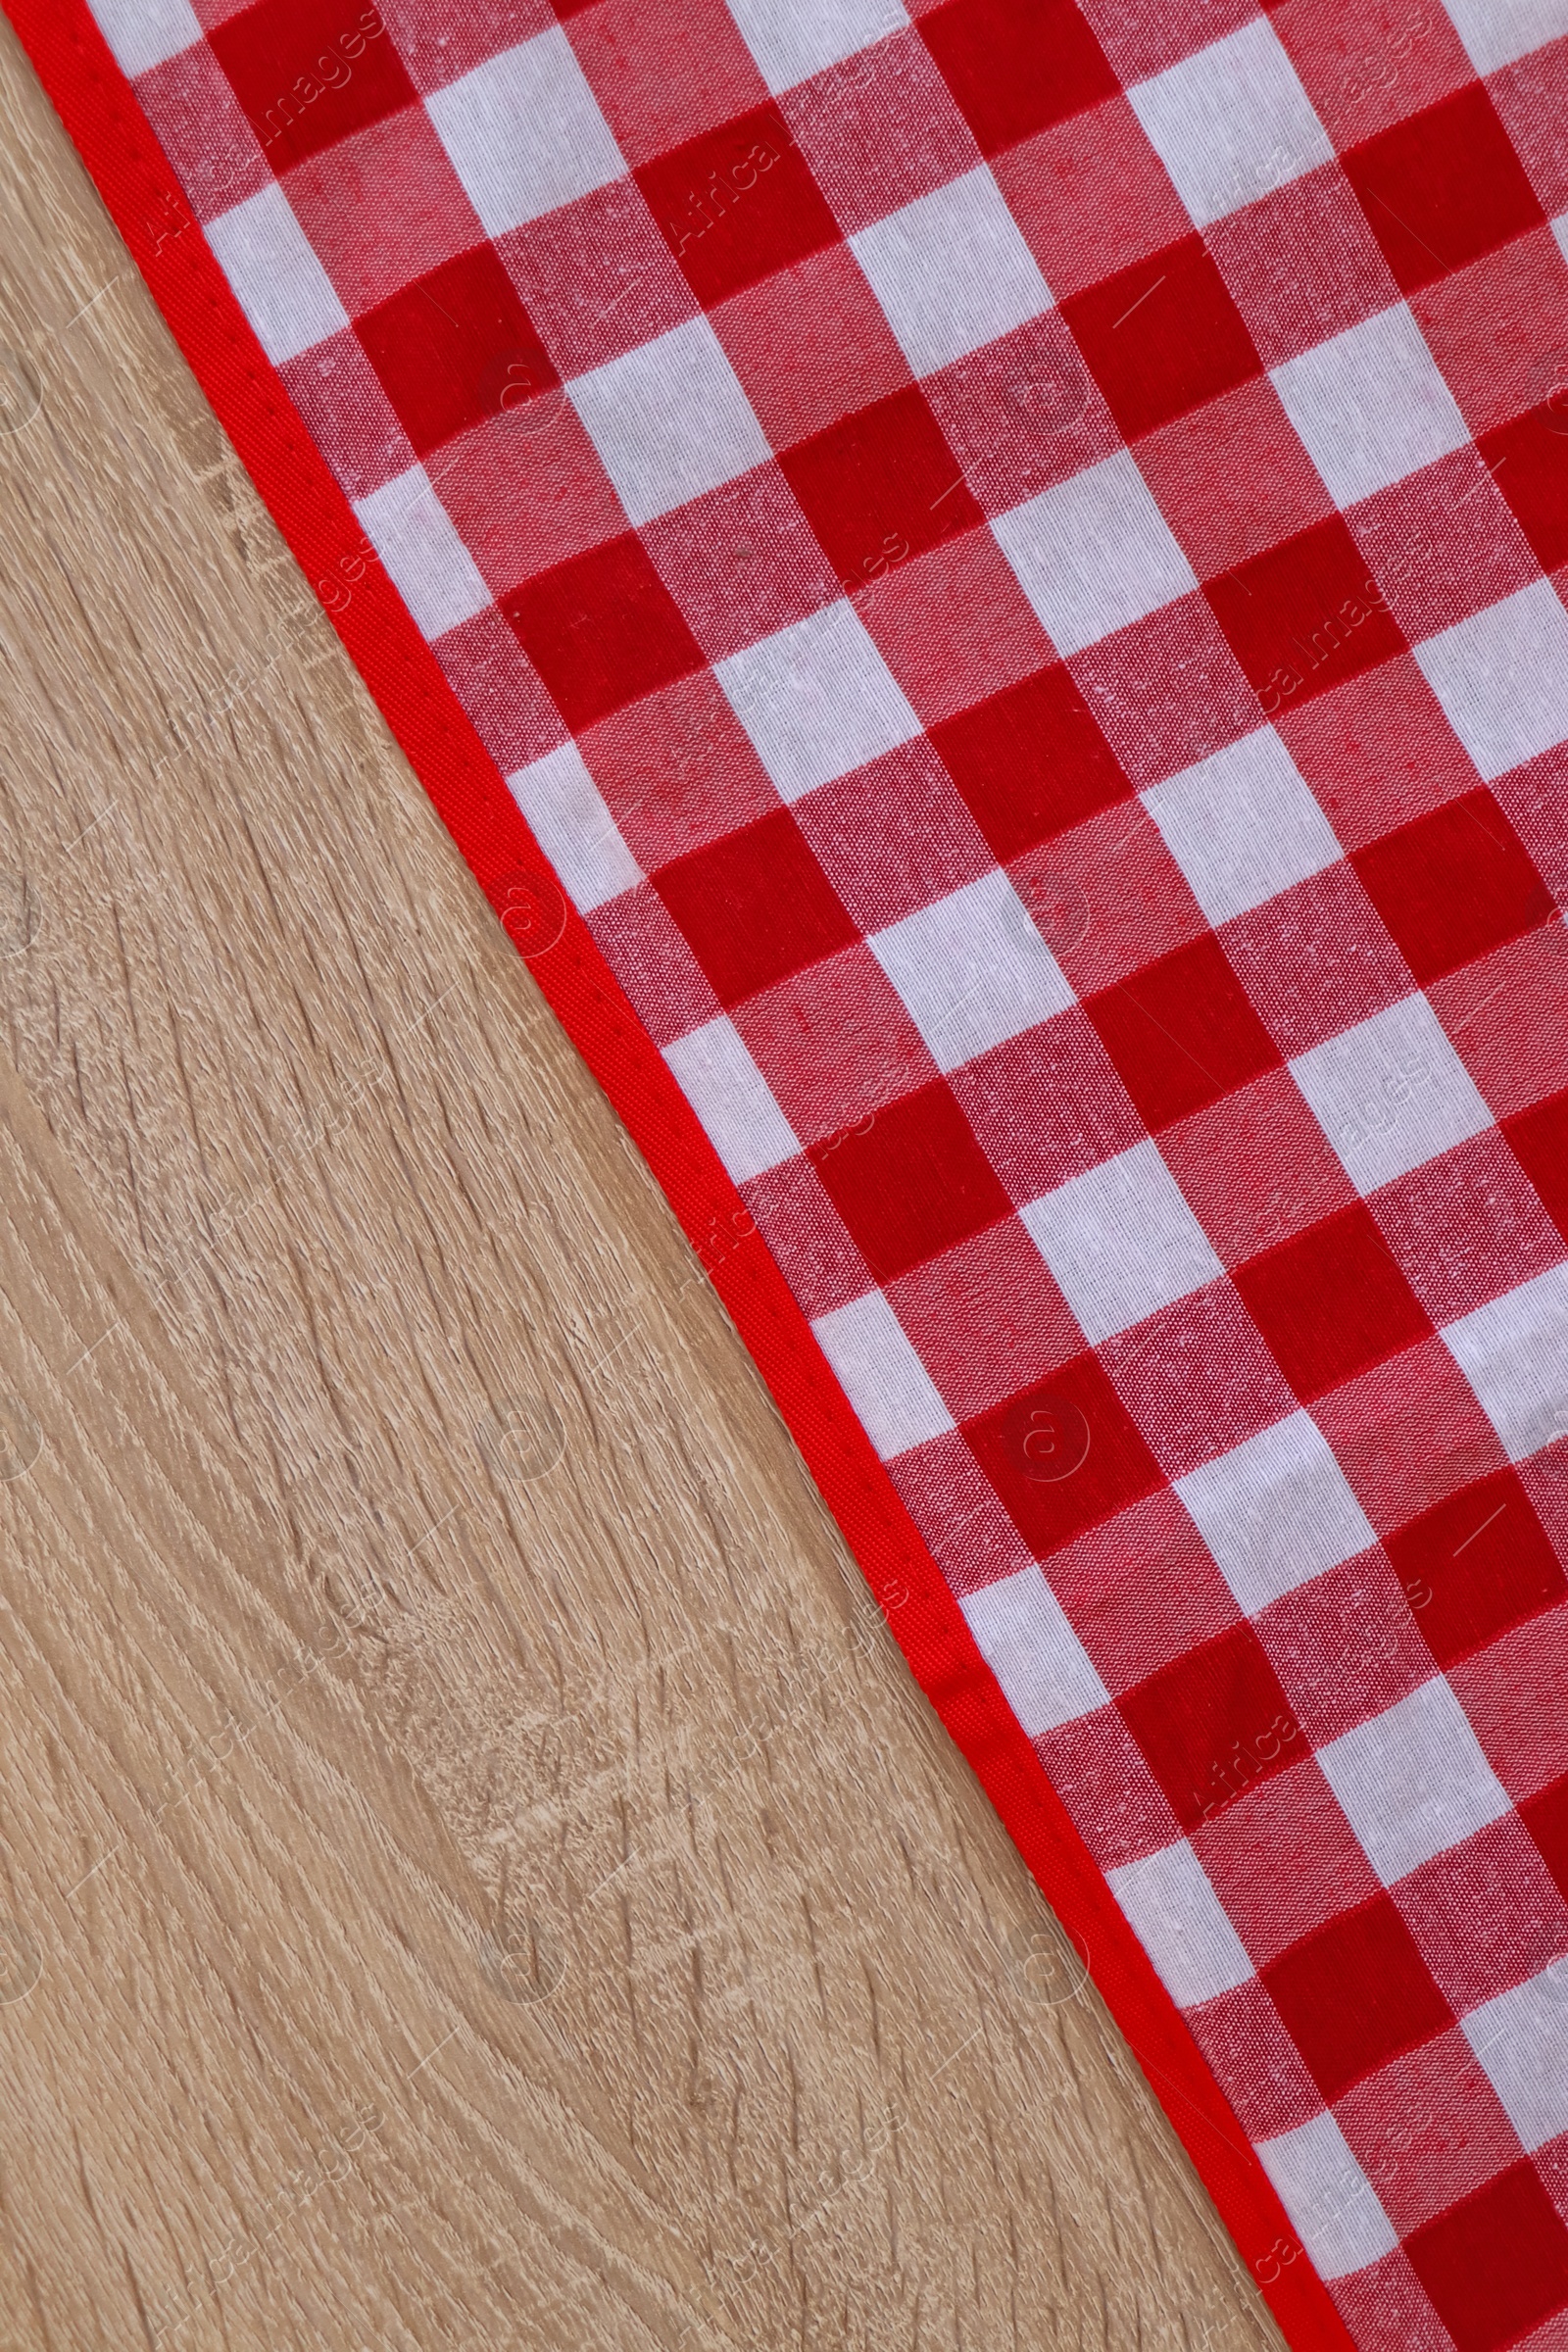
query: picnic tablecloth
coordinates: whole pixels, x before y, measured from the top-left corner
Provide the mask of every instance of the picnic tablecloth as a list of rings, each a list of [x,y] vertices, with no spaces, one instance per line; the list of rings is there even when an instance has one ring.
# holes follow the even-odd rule
[[[501,917],[651,1160],[778,1398],[907,1653],[1089,1961],[1294,2344],[1446,2352],[1568,2345],[1568,8],[1560,0],[10,0],[23,35],[202,381]]]

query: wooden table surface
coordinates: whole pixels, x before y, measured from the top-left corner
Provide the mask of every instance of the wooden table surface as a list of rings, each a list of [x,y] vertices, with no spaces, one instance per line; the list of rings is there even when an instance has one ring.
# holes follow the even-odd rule
[[[756,1375],[653,1183],[481,900],[221,436],[9,32],[0,43],[0,476],[6,559],[0,569],[0,2342],[8,2352],[163,2346],[343,2352],[881,2347],[937,2352],[1108,2346],[1237,2352],[1279,2341],[1169,2128],[967,1770],[918,1692]]]

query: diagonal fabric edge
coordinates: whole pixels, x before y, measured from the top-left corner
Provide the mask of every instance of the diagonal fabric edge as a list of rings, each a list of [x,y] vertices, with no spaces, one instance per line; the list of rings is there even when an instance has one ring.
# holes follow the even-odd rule
[[[1190,2030],[1143,1950],[980,1654],[964,1618],[760,1235],[708,1270],[867,1581],[885,1607],[901,1596],[890,1626],[918,1683],[971,1767],[1049,1902],[1091,1961],[1092,1975],[1281,2328],[1298,2352],[1348,2352],[1352,2340]],[[13,24],[197,379],[402,748],[492,906],[501,911],[515,875],[551,869],[400,597],[377,565],[344,573],[363,544],[362,529],[247,322],[135,98],[82,0],[5,0]],[[529,959],[544,996],[649,1163],[694,1248],[746,1213],[739,1194],[565,893],[565,930]],[[356,582],[346,602],[325,594],[348,575]]]

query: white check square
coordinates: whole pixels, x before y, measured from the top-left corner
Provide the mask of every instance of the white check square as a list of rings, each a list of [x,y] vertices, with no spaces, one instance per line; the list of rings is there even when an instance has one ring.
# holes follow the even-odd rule
[[[1258,199],[1316,167],[1334,161],[1334,149],[1280,40],[1264,18],[1259,18],[1127,91],[1128,99],[1197,226],[1201,228]]]
[[[922,725],[849,602],[841,600],[714,665],[715,676],[782,799],[791,802],[920,735]]]
[[[1444,0],[1445,8],[1478,74],[1488,74],[1568,33],[1568,0]]]
[[[727,0],[729,10],[770,92],[776,95],[906,26],[909,21],[900,0]]]
[[[123,74],[130,79],[170,60],[203,38],[203,29],[188,0],[93,0],[92,15]]]
[[[1104,1161],[1024,1207],[1019,1214],[1090,1343],[1095,1346],[1217,1278],[1224,1269],[1152,1141]]]
[[[421,633],[430,641],[485,609],[492,603],[489,590],[422,466],[416,465],[355,505],[355,513]]]
[[[1197,588],[1196,578],[1130,455],[1124,450],[993,520],[992,530],[1040,620],[1061,655],[1070,656]]]
[[[1542,1973],[1487,2002],[1462,2020],[1462,2029],[1498,2096],[1525,2149],[1530,2153],[1568,2131],[1568,1960],[1560,1958]]]
[[[1242,1609],[1252,1616],[1280,1596],[1373,1545],[1377,1538],[1326,1440],[1306,1411],[1298,1411],[1177,1481],[1176,1490]]]
[[[1519,1463],[1560,1436],[1568,1426],[1568,1265],[1559,1265],[1472,1311],[1441,1332],[1511,1459]]]
[[[905,1004],[938,1066],[945,1071],[956,1069],[985,1051],[1068,1008],[1077,1000],[1004,872],[996,871],[868,938],[868,944]]]
[[[1425,996],[1415,993],[1292,1060],[1290,1070],[1351,1181],[1363,1197],[1490,1127],[1493,1115]]]
[[[350,324],[348,315],[280,186],[274,181],[205,226],[205,235],[269,360],[278,366]]]
[[[1317,1751],[1317,1759],[1372,1866],[1385,1885],[1392,1886],[1437,1854],[1446,1850],[1510,1810],[1510,1800],[1493,1771],[1452,1689],[1438,1675],[1402,1700]]]
[[[643,874],[599,793],[575,742],[569,741],[507,778],[510,791],[538,842],[581,914],[589,912],[641,882]]]
[[[1568,614],[1550,583],[1543,578],[1413,648],[1414,658],[1483,779],[1491,781],[1568,738]]]
[[[1254,1974],[1250,1959],[1190,1845],[1184,1840],[1108,1872],[1108,1882],[1121,1908],[1174,2001],[1181,2007],[1193,2007],[1249,1981]]]
[[[1336,504],[1344,510],[1466,445],[1470,433],[1408,308],[1401,302],[1310,348],[1270,371],[1286,412]]]
[[[874,1291],[813,1321],[812,1331],[880,1458],[887,1461],[953,1428],[954,1422],[920,1358],[881,1291]]]
[[[1385,2211],[1332,2115],[1324,2112],[1292,2131],[1256,2144],[1256,2153],[1319,2277],[1329,2281],[1360,2270],[1393,2251],[1398,2240]]]
[[[488,235],[494,237],[558,209],[620,177],[627,169],[564,29],[559,25],[490,59],[425,99],[426,109],[454,168]]]
[[[1032,1565],[962,1598],[960,1604],[975,1641],[1025,1735],[1034,1738],[1108,1703],[1108,1692],[1039,1566]]]
[[[988,167],[980,167],[857,233],[849,241],[915,375],[924,375],[982,347],[1052,307],[1051,292]]]
[[[720,1016],[663,1049],[665,1059],[733,1182],[739,1185],[794,1156],[801,1146],[752,1055],[727,1016]]]
[[[566,390],[633,524],[640,525],[770,461],[772,451],[710,323],[703,315],[567,383]]]
[[[1208,921],[1216,926],[1262,904],[1285,889],[1338,861],[1343,852],[1331,825],[1274,729],[1264,726],[1142,794],[1143,802]]]

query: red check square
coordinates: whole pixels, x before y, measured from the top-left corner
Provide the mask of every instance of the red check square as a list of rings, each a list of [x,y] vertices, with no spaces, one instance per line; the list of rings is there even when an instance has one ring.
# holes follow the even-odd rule
[[[831,1137],[811,1154],[819,1175],[878,1281],[887,1282],[999,1221],[1011,1205],[948,1086],[939,1080],[901,1100],[842,1137]]]
[[[1228,1267],[1237,1265],[1354,1201],[1353,1188],[1287,1069],[1275,1068],[1163,1129],[1160,1138],[1161,1155],[1176,1175],[1218,1255]],[[1238,1163],[1248,1165],[1253,1179],[1245,1189],[1234,1185],[1231,1172]]]
[[[1239,1267],[1233,1277],[1298,1396],[1305,1402],[1429,1335],[1432,1327],[1365,1205],[1358,1203]]]
[[[1126,98],[1120,93],[1057,122],[992,160],[992,169],[1058,302],[1189,234],[1191,220]]]
[[[1155,1491],[1163,1483],[1157,1464],[1096,1356],[1080,1353],[1027,1392],[966,1426],[963,1435],[1016,1526],[1037,1556],[1044,1557],[1078,1535]],[[1035,1475],[1056,1466],[1026,1451],[1033,1429],[1066,1424],[1077,1433],[1084,1449],[1071,1448],[1078,1465],[1063,1477]]]
[[[1568,286],[1568,266],[1549,226],[1511,239],[1445,277],[1435,279],[1412,295],[1409,306],[1469,427],[1477,436],[1548,401],[1563,378],[1562,310]]]
[[[1381,1532],[1399,1525],[1501,1465],[1505,1457],[1495,1433],[1446,1345],[1434,1335],[1382,1359],[1314,1400],[1313,1411],[1372,1526]],[[1437,1420],[1449,1435],[1442,1450],[1432,1447],[1430,1433]]]
[[[1343,518],[1335,514],[1206,584],[1206,596],[1267,716],[1334,688],[1402,650],[1404,641]]]
[[[621,152],[636,167],[764,104],[765,86],[723,0],[556,0],[556,15],[570,24],[574,50]]]
[[[1496,480],[1497,488],[1519,522],[1543,569],[1550,572],[1568,561],[1568,404],[1559,397],[1484,435],[1478,443],[1480,454]]]
[[[628,533],[527,582],[505,601],[505,612],[569,726],[584,727],[643,695],[705,666],[701,651],[636,536]]]
[[[358,0],[261,0],[213,28],[208,39],[275,172],[280,173],[313,153],[415,101],[416,92],[378,10]]]
[[[779,809],[660,869],[655,884],[723,1003],[731,1004],[855,941],[858,934],[787,809]]]
[[[582,731],[579,747],[603,801],[644,871],[652,875],[710,844],[738,835],[751,821],[778,812],[778,798],[714,678],[705,669],[653,694]]]
[[[1414,659],[1399,655],[1310,700],[1286,700],[1274,720],[1299,771],[1311,785],[1343,845],[1350,852],[1475,786],[1476,773]]]
[[[1354,868],[1418,981],[1426,983],[1543,924],[1555,912],[1550,896],[1492,793],[1483,787],[1353,854]]]
[[[1115,1695],[1145,1682],[1178,1659],[1242,1623],[1239,1606],[1175,1493],[1163,1487],[1092,1528],[1051,1556],[1051,1583],[1108,1690]]]
[[[1392,1898],[1382,1890],[1368,1902],[1348,1910],[1284,1952],[1259,1974],[1326,2099],[1334,2101],[1365,2075],[1451,2025],[1452,2018]]]
[[[1288,421],[1271,381],[1255,377],[1144,437],[1139,446],[1138,466],[1200,580],[1220,575],[1321,521],[1333,512],[1333,502]]]
[[[1524,1813],[1537,1798],[1554,1804],[1568,1767],[1568,1720],[1552,1696],[1568,1671],[1568,1608],[1561,1607],[1534,1616],[1446,1671],[1492,1767]],[[1563,1483],[1564,1455],[1559,1446],[1544,1471],[1554,1490]],[[1548,1843],[1541,1846],[1555,1870],[1557,1850]],[[1540,1491],[1539,1473],[1531,1482]]]
[[[1191,1832],[1215,1818],[1256,1787],[1299,1761],[1306,1743],[1285,1691],[1250,1625],[1241,1624],[1195,1649],[1119,1697],[1118,1705],[1184,1830]]]
[[[820,1156],[871,1126],[892,1102],[938,1077],[935,1062],[897,993],[868,947],[858,940],[837,953],[805,963],[735,1009],[735,1025],[798,1138]]]
[[[774,449],[782,453],[910,383],[910,369],[865,278],[848,248],[836,243],[743,287],[717,305],[710,320]],[[779,368],[780,350],[809,352],[809,363]]]
[[[889,1285],[888,1293],[901,1324],[914,1342],[955,1418],[971,1417],[1034,1385],[1080,1352],[1083,1338],[1043,1259],[1017,1220],[1008,1217]],[[991,1312],[976,1316],[975,1300],[988,1301]]]
[[[482,244],[416,281],[358,320],[357,333],[416,451],[422,456],[468,425],[514,411],[560,381],[543,345],[492,247]]]
[[[1262,364],[1202,238],[1190,235],[1064,301],[1061,310],[1123,433],[1129,441],[1260,374]]]
[[[1282,1771],[1253,1779],[1231,1803],[1212,1814],[1194,1836],[1194,1848],[1256,1963],[1263,1966],[1345,1909],[1377,1898],[1379,1886],[1318,1765],[1310,1758],[1288,1753]]]
[[[1127,799],[1130,787],[1070,672],[1061,664],[1053,664],[929,731],[933,741],[998,859],[1009,859],[1101,809]]]
[[[414,106],[386,116],[305,157],[287,175],[286,196],[351,318],[359,317],[407,284],[482,242],[482,227],[424,110]],[[381,233],[388,206],[408,211],[408,234],[390,244]]]
[[[1117,92],[1118,82],[1098,41],[1071,0],[950,0],[918,20],[919,31],[986,155],[997,155],[1024,138]]]
[[[885,662],[928,729],[1051,662],[1053,648],[990,531],[977,526],[924,553],[890,565],[857,600],[857,610]]]
[[[1394,2225],[1405,2233],[1418,2228],[1458,2198],[1508,2169],[1518,2158],[1518,2138],[1490,2082],[1463,2036],[1456,2030],[1405,2054],[1356,2085],[1336,2104],[1336,2120]]]
[[[1502,1132],[1561,1233],[1568,1239],[1568,1091],[1554,1096],[1503,1121]]]
[[[1459,2352],[1495,2352],[1526,2337],[1533,2328],[1568,2305],[1568,2232],[1533,2165],[1522,2161],[1414,2233],[1405,2241],[1408,2258]]]
[[[1385,1538],[1386,1548],[1401,1581],[1417,1622],[1438,1663],[1445,1666],[1489,1642],[1499,1633],[1568,1596],[1568,1580],[1518,1478],[1510,1468],[1471,1486]]]
[[[634,175],[671,251],[700,300],[708,306],[838,242],[839,228],[777,107],[769,102],[641,166]]]
[[[885,569],[976,524],[980,511],[921,391],[912,384],[787,451],[778,463],[848,591],[875,581]]]
[[[1152,1131],[1185,1117],[1281,1063],[1281,1055],[1258,1018],[1216,938],[1208,933],[1091,999],[1085,1007],[1139,1110]]]
[[[1484,86],[1473,81],[1444,100],[1350,150],[1342,160],[1372,228],[1402,290],[1412,292],[1541,224],[1544,214]]]

